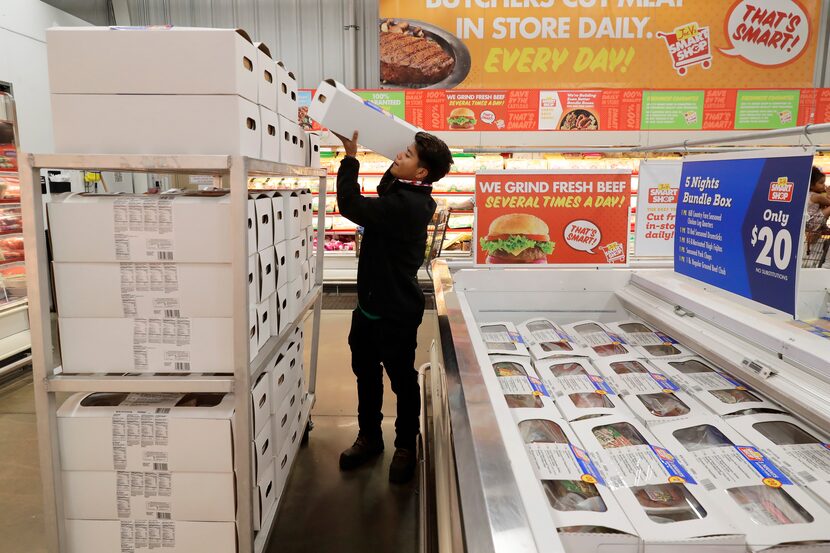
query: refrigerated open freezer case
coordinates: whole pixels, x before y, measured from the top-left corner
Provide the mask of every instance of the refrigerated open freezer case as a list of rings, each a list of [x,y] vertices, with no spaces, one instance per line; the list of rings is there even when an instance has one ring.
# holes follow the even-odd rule
[[[488,353],[478,331],[479,324],[505,321],[517,323],[539,316],[563,324],[586,320],[609,322],[638,318],[663,331],[794,414],[818,435],[826,435],[830,425],[830,341],[793,326],[784,315],[663,269],[598,268],[574,269],[535,268],[527,269],[456,268],[441,259],[434,264],[433,276],[436,298],[436,340],[433,346],[426,395],[430,395],[428,435],[424,437],[426,458],[436,474],[427,492],[435,511],[436,527],[426,543],[439,552],[501,553],[574,551],[580,546],[577,539],[566,549],[552,522],[541,486],[529,486],[526,480],[535,478],[522,442],[505,429],[504,406],[493,401],[481,369],[488,366]],[[799,314],[817,318],[827,313],[826,271],[816,270],[802,273]],[[605,552],[629,546],[610,534]],[[830,550],[829,544],[820,544],[809,551]],[[735,550],[716,546],[705,550]]]

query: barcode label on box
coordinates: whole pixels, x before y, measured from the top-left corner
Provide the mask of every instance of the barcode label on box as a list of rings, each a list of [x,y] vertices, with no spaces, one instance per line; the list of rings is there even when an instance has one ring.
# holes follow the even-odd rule
[[[168,463],[153,463],[153,470],[158,471],[167,471],[168,469]]]
[[[173,252],[167,251],[160,251],[158,252],[157,253],[157,259],[160,261],[171,261],[174,259],[173,254]]]
[[[180,318],[180,310],[178,309],[167,309],[165,310],[164,311],[164,317],[167,318]]]
[[[157,519],[166,520],[170,520],[172,519],[172,515],[171,513],[163,512],[158,512],[157,515]]]
[[[157,413],[155,414],[169,414],[171,410],[171,408],[167,407],[163,408],[156,408],[155,412]]]
[[[178,362],[174,363],[174,370],[177,371],[190,371],[191,369],[191,364],[188,362]]]
[[[812,483],[817,481],[817,478],[816,478],[810,473],[806,471],[800,471],[799,473],[798,471],[798,476],[806,483]]]
[[[715,484],[712,481],[708,479],[702,479],[701,478],[700,483],[707,491],[714,491],[716,488]]]

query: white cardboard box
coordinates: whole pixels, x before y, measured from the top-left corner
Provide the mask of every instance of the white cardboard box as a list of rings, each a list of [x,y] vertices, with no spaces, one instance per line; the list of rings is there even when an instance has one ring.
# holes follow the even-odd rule
[[[588,349],[589,356],[593,359],[613,358],[635,354],[634,348],[625,344],[623,339],[606,326],[596,321],[585,320],[566,325],[562,327],[574,340],[585,345]]]
[[[300,313],[303,301],[302,292],[302,280],[298,277],[288,283],[287,294],[288,294],[287,298],[288,304],[286,310],[289,324],[295,320]]]
[[[276,285],[278,289],[286,285],[289,280],[288,276],[289,272],[288,266],[289,262],[288,251],[288,241],[284,240],[275,245],[275,260],[277,267],[277,280]]]
[[[277,335],[283,332],[293,320],[289,308],[288,298],[289,292],[288,284],[287,283],[278,288],[277,294],[279,327],[278,328]]]
[[[485,345],[489,354],[529,356],[529,353],[515,325],[510,322],[488,322],[479,325],[480,336]]]
[[[248,298],[249,306],[255,307],[260,296],[259,291],[259,256],[255,253],[249,257],[248,270]],[[225,288],[226,292],[229,288]]]
[[[397,117],[357,95],[342,84],[331,79],[327,79],[319,84],[314,94],[308,115],[325,127],[350,138],[355,130],[359,131],[359,140],[360,144],[390,159],[394,159],[398,153],[407,149],[414,141],[415,135],[420,129]]]
[[[307,140],[305,133],[296,121],[296,116],[293,120],[280,115],[279,120],[281,137],[280,138],[280,162],[294,165],[305,166],[305,152]]]
[[[110,553],[122,551],[129,551],[135,553],[156,553],[161,550],[165,553],[236,553],[236,526],[234,522],[147,521],[131,520],[76,520],[68,519],[66,523],[66,553]]]
[[[321,168],[320,155],[320,138],[319,133],[309,132],[307,130],[309,148],[308,149],[307,165],[312,168]]]
[[[687,357],[679,359],[651,359],[651,363],[672,380],[680,385],[682,389],[697,399],[713,412],[720,416],[736,414],[749,409],[769,409],[783,412],[779,406],[763,398],[760,394],[716,367],[701,357]]]
[[[302,262],[301,268],[302,290],[302,295],[304,299],[309,293],[311,288],[310,273],[310,268],[309,264],[307,260]]]
[[[254,500],[254,530],[260,530],[266,522],[266,518],[276,501],[277,493],[277,475],[275,457],[272,457],[271,461],[257,481],[257,487]]]
[[[295,407],[299,405],[297,394],[291,388],[284,399],[277,413],[273,418],[273,433],[277,451],[281,450],[288,441],[290,434],[290,429],[296,412]]]
[[[709,487],[721,510],[733,525],[746,535],[746,540],[753,551],[789,542],[821,540],[830,541],[830,513],[802,488],[796,484],[760,450],[746,441],[745,437],[723,421],[709,415],[653,426],[653,431],[659,440],[676,454],[681,456],[698,479]]]
[[[305,244],[305,236],[303,235],[288,240],[287,259],[287,268],[288,272],[287,277],[289,282],[296,279],[300,278],[301,274],[301,266],[303,261],[305,261],[305,253],[306,249]]]
[[[269,370],[265,370],[259,376],[257,380],[253,383],[251,395],[252,395],[252,410],[254,435],[258,434],[265,426],[272,412],[272,403],[273,385],[271,381],[272,374]]]
[[[254,360],[259,350],[259,346],[257,314],[257,310],[255,305],[249,305],[249,362]]]
[[[758,447],[780,468],[788,472],[791,478],[819,498],[830,498],[830,447],[828,438],[809,428],[793,417],[787,415],[771,414],[753,414],[724,418],[725,422],[735,429],[751,443]]]
[[[232,318],[206,318],[174,319],[156,318],[138,319],[116,318],[59,318],[63,372],[71,374],[86,373],[134,372],[145,373],[233,373],[232,338]]]
[[[280,116],[296,121],[298,118],[298,84],[293,72],[288,71],[282,61],[276,61],[277,87],[277,111]]]
[[[563,417],[570,422],[589,417],[594,417],[602,415],[625,415],[629,414],[625,405],[614,389],[595,369],[588,358],[583,357],[555,358],[535,362],[536,370],[555,402]]]
[[[247,236],[248,250],[248,255],[253,255],[257,253],[257,241],[256,210],[256,201],[249,193],[247,220],[247,228],[248,232]]]
[[[276,113],[265,107],[260,105],[259,107],[261,130],[261,159],[274,162],[281,162],[280,155],[279,117]]]
[[[261,251],[273,245],[273,238],[274,234],[273,227],[273,220],[272,193],[266,192],[257,192],[251,194],[255,199],[255,208],[257,220],[257,251]]]
[[[273,366],[272,383],[272,414],[276,415],[282,406],[282,404],[291,389],[291,379],[290,358],[283,348],[275,355],[273,360],[269,362],[269,366]]]
[[[588,350],[583,346],[575,342],[560,326],[545,318],[536,318],[522,322],[517,328],[533,358],[539,360],[557,357],[567,357],[588,356]]]
[[[596,464],[603,467],[603,474],[619,503],[645,544],[645,551],[685,552],[690,553],[706,550],[734,553],[745,551],[745,542],[742,533],[728,523],[718,507],[720,501],[712,496],[695,480],[688,467],[676,457],[677,453],[664,448],[647,428],[632,417],[608,416],[570,423],[571,427]]]
[[[234,400],[232,394],[130,394],[102,393],[94,394],[78,393],[68,398],[56,412],[60,446],[61,468],[66,471],[109,471],[116,470],[137,471],[156,470],[176,472],[233,472],[233,449],[231,423],[234,410]]]
[[[276,244],[285,240],[286,236],[285,234],[286,230],[285,213],[284,200],[281,194],[275,194],[272,200],[272,208],[274,215],[274,221],[273,230],[274,232],[273,243]]]
[[[190,95],[239,95],[257,104],[258,94],[257,52],[246,32],[239,29],[223,29],[172,27],[141,28],[95,27],[58,27],[46,30],[50,90],[52,94],[134,94],[157,95],[173,94]]]
[[[232,263],[231,233],[230,196],[208,197],[173,195],[146,196],[142,195],[88,195],[75,193],[55,196],[47,205],[53,257],[56,262],[128,262],[171,261],[186,263]]]
[[[258,261],[259,295],[258,302],[266,301],[276,290],[277,276],[278,267],[275,257],[275,248],[269,246],[258,253]],[[226,293],[231,288],[225,288]]]
[[[235,481],[233,472],[205,472],[111,471],[62,471],[65,515],[68,519],[135,519],[220,522],[225,521],[235,521]],[[205,501],[205,497],[210,497],[212,501]]]
[[[257,434],[252,444],[253,456],[252,455],[254,473],[258,479],[264,474],[279,449],[279,445],[276,442],[274,431],[274,418],[269,416],[264,426]]]
[[[271,334],[271,328],[273,315],[271,309],[271,302],[270,298],[267,298],[257,306],[258,327],[258,349],[262,349],[270,338]]]
[[[313,258],[315,249],[314,243],[315,235],[314,231],[311,225],[310,225],[305,229],[307,250],[306,255],[307,259],[311,260]]]
[[[203,318],[232,316],[232,297],[227,291],[231,289],[232,277],[231,264],[164,263],[160,262],[140,263],[127,262],[117,263],[65,263],[55,262],[53,266],[58,313],[62,317],[74,318],[85,317],[140,317],[192,317]]]
[[[522,438],[532,465],[549,502],[549,511],[557,528],[588,526],[600,526],[626,534],[624,541],[630,551],[635,551],[639,542],[634,529],[598,469],[580,443],[566,421],[560,418],[556,409],[513,409],[512,413],[517,425],[517,430]],[[577,485],[584,486],[597,493],[577,506],[568,503],[567,494],[563,494],[562,481],[575,481]],[[570,532],[559,533],[563,541]]]
[[[316,284],[316,277],[317,265],[316,254],[309,256],[309,264],[311,276],[311,280],[313,284]]]
[[[171,95],[108,95],[52,94],[51,99],[55,150],[62,153],[119,154],[126,152],[139,154],[239,155],[259,158],[261,151],[261,135],[258,104],[239,96]],[[90,121],[118,121],[116,125],[90,125]]]
[[[288,239],[294,238],[299,236],[302,230],[301,221],[301,202],[298,190],[281,190],[277,192],[283,197],[284,204],[285,230],[285,238]]]
[[[311,192],[307,188],[299,191],[300,202],[301,206],[301,216],[300,218],[301,234],[305,234],[301,230],[312,226],[313,220],[313,205]]]
[[[253,44],[257,50],[257,61],[256,72],[258,84],[258,94],[257,101],[259,105],[274,113],[277,111],[277,98],[278,80],[276,63],[272,58],[268,46],[261,42]]]
[[[291,444],[286,443],[275,460],[276,480],[277,488],[279,492],[276,497],[277,501],[279,501],[287,483],[294,456],[292,451]]]

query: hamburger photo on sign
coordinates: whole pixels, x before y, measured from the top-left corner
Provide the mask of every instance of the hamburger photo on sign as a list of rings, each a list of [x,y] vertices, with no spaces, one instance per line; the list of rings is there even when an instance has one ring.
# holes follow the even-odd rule
[[[473,129],[477,121],[474,112],[468,108],[455,108],[450,113],[448,120],[449,129],[462,130],[466,130]]]
[[[522,213],[512,213],[499,216],[491,222],[487,235],[479,240],[481,249],[487,253],[485,264],[547,264],[547,256],[551,255],[555,247],[555,243],[550,240],[549,227],[543,220],[533,215]]]

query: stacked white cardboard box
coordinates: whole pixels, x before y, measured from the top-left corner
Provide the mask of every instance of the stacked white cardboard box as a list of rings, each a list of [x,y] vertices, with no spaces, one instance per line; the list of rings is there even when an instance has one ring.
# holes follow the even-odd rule
[[[233,373],[232,227],[229,196],[203,195],[68,195],[55,198],[47,207],[54,262],[54,278],[63,373],[158,374]],[[68,153],[237,154],[300,165],[314,164],[308,138],[297,126],[296,79],[261,46],[252,45],[243,31],[203,29],[83,29],[49,29],[48,46],[57,149]],[[235,419],[231,394],[164,394],[78,394],[68,399],[57,413],[69,552],[74,553],[133,551],[232,553],[236,551],[236,504],[232,426],[246,423]],[[302,329],[293,325],[312,286],[311,195],[303,189],[252,194],[249,206],[251,361],[271,337],[283,332],[285,341],[251,385],[255,527],[259,528],[279,498],[302,437],[300,425],[305,397]]]
[[[297,165],[319,166],[319,138],[305,133],[298,124],[297,81],[282,63],[272,59],[268,48],[263,44],[254,45],[243,30],[175,27],[132,28],[128,27],[79,27],[47,29],[47,47],[55,145],[58,152],[108,154],[198,154],[239,155]]]
[[[830,453],[825,438],[785,414],[783,409],[663,334],[638,321],[603,324],[588,320],[562,326],[545,319],[532,319],[517,325],[507,321],[481,324],[480,335],[491,365],[481,369],[503,427],[505,443],[526,449],[526,454],[512,458],[517,481],[535,507],[545,503],[567,551],[693,552],[703,550],[734,552],[780,549],[804,542],[791,550],[822,551],[830,548],[830,515],[826,501],[830,477]],[[525,465],[536,477],[527,479]]]

